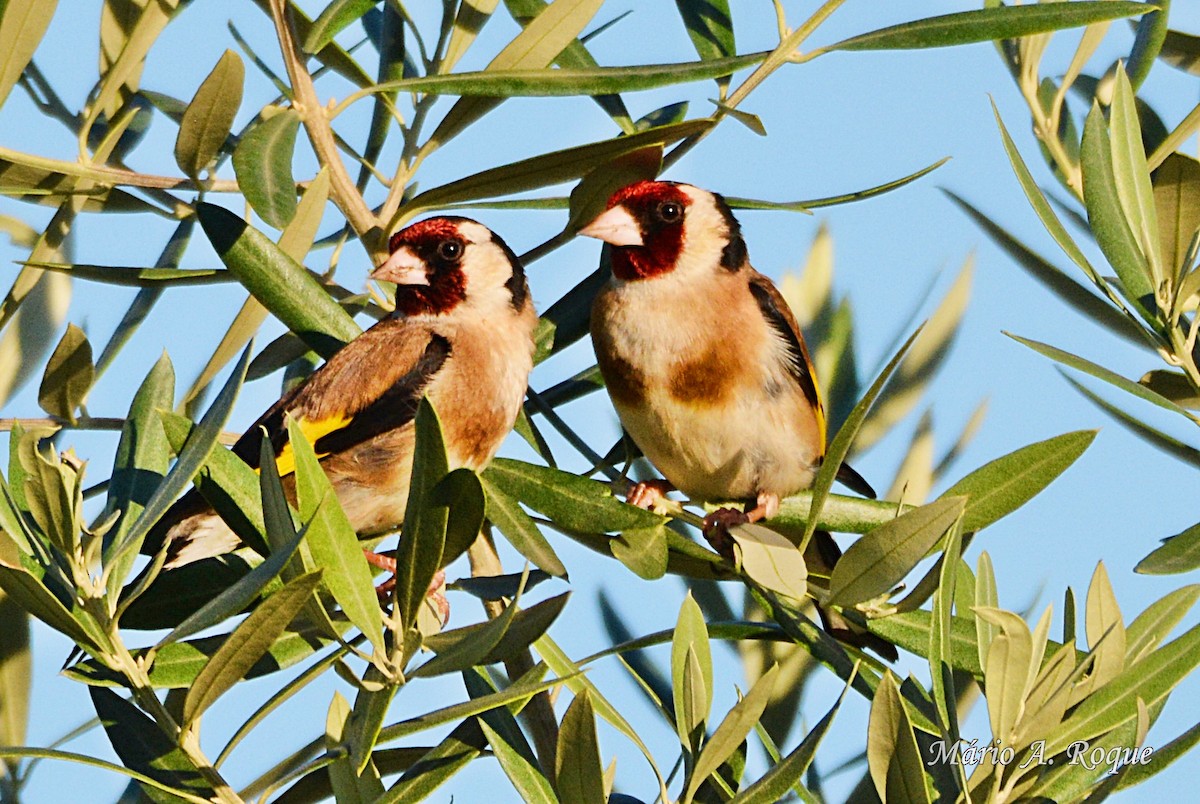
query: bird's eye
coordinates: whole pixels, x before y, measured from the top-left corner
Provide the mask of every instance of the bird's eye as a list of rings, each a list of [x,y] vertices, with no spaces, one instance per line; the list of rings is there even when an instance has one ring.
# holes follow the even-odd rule
[[[437,253],[438,257],[447,262],[454,263],[461,259],[463,251],[463,244],[456,240],[446,240],[439,243],[437,247]]]
[[[662,222],[667,223],[673,223],[678,222],[682,217],[684,211],[681,204],[674,202],[662,202],[657,208],[657,215]]]

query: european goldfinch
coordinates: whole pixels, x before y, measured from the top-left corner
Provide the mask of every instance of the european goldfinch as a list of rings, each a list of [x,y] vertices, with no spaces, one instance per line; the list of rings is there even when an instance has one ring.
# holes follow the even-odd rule
[[[696,501],[746,501],[746,512],[723,507],[705,517],[705,534],[719,551],[728,552],[728,528],[737,523],[770,518],[778,511],[780,499],[810,486],[826,450],[826,426],[812,363],[796,320],[774,284],[750,265],[738,222],[721,196],[689,185],[662,181],[640,181],[613,194],[606,211],[578,232],[611,244],[612,277],[594,299],[590,328],[598,364],[623,428],[670,484],[654,481],[635,484],[627,499],[634,504],[650,508],[672,485]],[[831,564],[840,554],[830,534],[820,533],[808,558],[811,565]],[[837,477],[856,490],[873,497],[869,484],[844,464]]]
[[[418,222],[391,236],[390,255],[370,278],[396,284],[396,311],[341,349],[303,383],[287,393],[254,423],[233,447],[235,454],[257,469],[263,428],[271,439],[287,495],[294,497],[294,467],[284,416],[296,418],[315,449],[348,518],[360,536],[369,537],[397,529],[404,521],[415,438],[413,420],[420,397],[427,395],[440,417],[450,468],[482,469],[492,458],[519,414],[532,364],[533,334],[537,319],[522,266],[513,251],[487,227],[466,218],[440,217]],[[194,489],[179,500],[146,541],[150,550],[168,540],[168,569],[236,549],[241,541]]]

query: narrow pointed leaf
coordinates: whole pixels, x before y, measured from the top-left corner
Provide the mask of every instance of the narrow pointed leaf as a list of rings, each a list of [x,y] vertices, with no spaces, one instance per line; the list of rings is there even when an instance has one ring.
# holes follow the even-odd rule
[[[170,788],[183,790],[204,799],[212,799],[216,794],[195,765],[161,730],[153,721],[130,702],[108,689],[91,687],[89,693],[98,716],[111,743],[122,764],[157,781]],[[150,793],[144,786],[143,791]]]
[[[488,468],[480,478],[486,495],[487,517],[501,532],[512,546],[525,558],[544,571],[556,577],[566,577],[567,570],[535,522],[521,507],[519,501],[491,482]]]
[[[230,50],[226,50],[199,88],[183,114],[175,145],[175,161],[186,174],[195,178],[213,162],[230,134],[235,117],[241,103],[244,78],[244,66],[240,58]]]
[[[244,352],[223,387],[197,425],[193,428],[174,465],[146,503],[141,515],[122,541],[115,545],[109,553],[109,561],[117,561],[125,553],[141,543],[152,527],[166,512],[205,464],[209,455],[217,445],[217,441],[231,412],[244,378],[250,352],[249,346]]]
[[[84,400],[93,382],[95,374],[90,343],[83,331],[73,324],[69,324],[66,331],[48,361],[38,393],[38,404],[48,413],[71,422],[75,422],[75,411]]]
[[[890,522],[872,531],[852,545],[835,565],[830,578],[830,602],[835,605],[850,606],[872,599],[888,592],[924,558],[963,513],[967,500],[958,496],[945,496],[934,502],[906,512]]]
[[[722,765],[743,742],[762,716],[773,692],[779,669],[777,663],[760,677],[747,694],[729,712],[712,734],[697,759],[683,800],[690,801],[704,781]]]
[[[729,533],[737,544],[740,567],[749,578],[765,588],[798,600],[803,600],[806,594],[808,573],[803,556],[792,542],[770,528],[757,524],[749,523],[736,526]]]
[[[305,53],[316,53],[330,43],[337,34],[356,21],[377,4],[376,0],[336,0],[328,4],[307,30],[302,47]]]
[[[1137,564],[1134,571],[1145,574],[1175,574],[1190,571],[1200,566],[1200,523],[1163,540],[1163,544],[1150,553]]]
[[[2,106],[34,54],[48,27],[57,7],[57,0],[8,0],[0,9],[0,106]]]
[[[1117,179],[1112,160],[1110,136],[1100,106],[1094,105],[1086,120],[1082,143],[1081,160],[1084,182],[1084,197],[1090,225],[1097,241],[1125,288],[1130,300],[1148,322],[1153,322],[1153,287],[1147,259],[1140,248],[1120,200]]]
[[[174,394],[174,370],[165,352],[147,375],[135,395],[123,426],[114,463],[105,512],[120,512],[120,518],[105,537],[105,547],[110,548],[121,541],[133,526],[157,485],[168,472],[170,447],[157,411],[172,407]],[[123,566],[110,569],[109,592],[113,599],[131,569],[137,551],[142,546],[138,544],[128,553]]]
[[[1100,0],[1083,1],[1064,4],[1043,4],[1008,7],[996,7],[937,16],[892,26],[856,36],[829,46],[824,50],[884,50],[941,47],[1016,38],[1133,16],[1154,10],[1155,6],[1146,3]]]
[[[524,69],[543,70],[569,45],[573,42],[602,5],[603,0],[555,0],[527,24],[520,33],[501,50],[487,66],[486,71],[519,70]],[[500,98],[483,97],[479,98],[462,98],[451,108],[430,137],[429,143],[440,145],[447,142],[500,103]]]
[[[1029,445],[992,461],[967,475],[944,492],[942,497],[965,496],[969,498],[964,512],[963,527],[964,532],[976,531],[1007,515],[1023,505],[1039,493],[1072,464],[1087,448],[1095,437],[1096,431],[1075,431]]]
[[[400,608],[399,613],[406,628],[415,627],[417,611],[425,601],[430,583],[440,566],[445,545],[448,510],[436,497],[434,490],[448,472],[446,452],[439,420],[428,399],[422,398],[415,416],[416,440],[401,542],[397,550],[396,593]]]
[[[234,152],[232,160],[239,187],[254,210],[265,222],[277,229],[283,230],[296,212],[297,196],[292,164],[300,116],[295,110],[287,109],[262,120],[242,136]]]
[[[224,263],[259,301],[312,348],[327,358],[362,331],[346,311],[332,299],[313,277],[263,234],[226,209],[207,203],[197,204],[197,215],[206,234]]]
[[[184,699],[183,720],[190,724],[222,695],[240,681],[283,632],[300,611],[306,598],[314,592],[320,582],[321,571],[317,570],[293,580],[260,604],[229,636],[200,673]]]
[[[562,718],[556,755],[556,789],[560,800],[582,804],[604,804],[605,798],[603,772],[594,714],[589,695],[586,691],[573,699]]]

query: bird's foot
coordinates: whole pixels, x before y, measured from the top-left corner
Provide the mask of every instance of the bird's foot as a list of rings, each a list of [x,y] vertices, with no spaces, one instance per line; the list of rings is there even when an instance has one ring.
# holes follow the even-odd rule
[[[757,496],[755,506],[745,511],[725,507],[717,509],[704,517],[702,528],[702,533],[715,551],[732,562],[734,541],[729,529],[736,526],[771,518],[778,513],[780,503],[778,495],[763,493]]]
[[[666,495],[675,489],[667,480],[649,480],[635,483],[629,490],[626,497],[626,502],[631,505],[648,510],[653,510],[666,500]]]
[[[393,556],[377,553],[364,549],[364,555],[368,563],[391,574],[389,578],[375,588],[376,593],[381,603],[389,599],[396,584],[396,573],[397,563]],[[450,613],[450,606],[445,594],[446,579],[444,570],[439,569],[433,577],[427,591],[427,597],[438,613],[443,625],[448,621]]]
[[[731,562],[734,558],[733,552],[734,540],[730,533],[731,528],[751,521],[745,512],[732,508],[719,508],[705,516],[703,522],[701,530],[703,535],[717,553]]]

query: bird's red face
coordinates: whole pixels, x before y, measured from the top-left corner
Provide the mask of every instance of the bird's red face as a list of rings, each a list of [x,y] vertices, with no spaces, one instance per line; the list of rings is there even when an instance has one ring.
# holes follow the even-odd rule
[[[389,241],[390,257],[370,275],[372,279],[396,283],[396,310],[406,316],[447,313],[463,301],[466,295],[466,278],[462,265],[468,242],[461,231],[458,220],[446,218],[432,218],[412,225],[394,234]]]
[[[607,211],[581,230],[580,234],[597,238],[612,244],[611,262],[614,276],[625,281],[650,278],[671,271],[675,266],[684,245],[687,208],[693,201],[674,183],[658,181],[642,181],[626,187],[614,194],[609,201]]]

